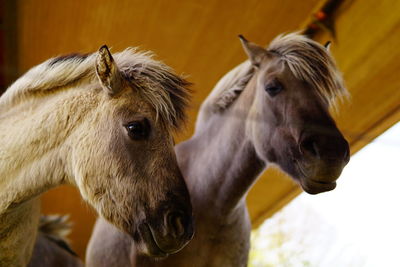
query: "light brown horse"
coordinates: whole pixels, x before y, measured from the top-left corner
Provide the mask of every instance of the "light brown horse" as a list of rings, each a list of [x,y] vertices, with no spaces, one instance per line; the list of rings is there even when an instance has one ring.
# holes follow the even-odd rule
[[[165,256],[182,248],[193,237],[192,210],[187,189],[178,166],[173,146],[173,132],[179,128],[183,120],[188,99],[188,82],[173,73],[166,65],[151,59],[150,55],[129,49],[112,56],[107,47],[103,46],[97,53],[86,55],[73,55],[51,59],[33,68],[14,83],[0,99],[0,266],[26,266],[30,258],[36,238],[39,216],[39,194],[61,184],[71,184],[77,186],[83,198],[105,219],[132,237],[141,252],[151,256]]]
[[[331,56],[325,47],[297,33],[275,38],[266,50],[241,38],[244,49],[250,59],[237,67],[222,78],[201,107],[194,136],[189,140],[178,145],[176,149],[179,164],[183,173],[191,195],[196,225],[196,235],[190,244],[179,252],[163,260],[157,261],[136,254],[137,249],[134,240],[103,220],[97,221],[89,246],[86,259],[88,266],[112,266],[229,267],[247,266],[251,226],[245,202],[246,193],[263,170],[270,165],[276,165],[299,183],[306,192],[316,194],[334,189],[342,170],[349,160],[349,147],[329,113],[328,108],[333,104],[336,97],[342,97],[346,92],[339,72]]]

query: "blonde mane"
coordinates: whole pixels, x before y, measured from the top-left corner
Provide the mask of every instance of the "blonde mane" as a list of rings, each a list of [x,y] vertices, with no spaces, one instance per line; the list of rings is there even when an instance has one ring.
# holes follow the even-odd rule
[[[269,52],[279,57],[281,61],[286,64],[297,79],[304,81],[315,89],[323,100],[330,106],[336,108],[337,100],[349,96],[344,84],[341,73],[337,68],[334,60],[325,47],[314,41],[302,35],[295,33],[285,35],[280,35],[274,39],[266,49]],[[217,99],[214,103],[214,109],[219,110],[224,110],[238,97],[254,74],[254,69],[248,60],[247,60],[225,75],[218,83],[210,96]]]
[[[139,52],[133,48],[129,48],[121,52],[113,54],[114,60],[125,78],[133,85],[154,108],[157,114],[166,125],[170,126],[174,129],[178,129],[185,119],[185,110],[189,101],[189,82],[174,73],[169,67],[162,63],[153,59],[153,54],[149,52]],[[86,55],[74,54],[50,59],[41,64],[34,67],[10,86],[0,99],[0,108],[6,108],[33,95],[45,95],[58,90],[61,90],[70,84],[78,82],[86,82],[100,86],[97,81],[95,67],[96,53]]]
[[[336,106],[336,100],[348,96],[341,73],[338,69],[334,60],[326,48],[313,40],[305,36],[294,33],[284,35],[280,35],[273,40],[267,49],[267,51],[277,54],[287,65],[296,78],[304,81],[315,89],[322,98],[327,103],[331,106]]]

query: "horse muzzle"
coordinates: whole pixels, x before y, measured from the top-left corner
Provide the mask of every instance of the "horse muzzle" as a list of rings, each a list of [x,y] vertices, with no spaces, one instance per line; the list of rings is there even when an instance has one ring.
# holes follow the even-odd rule
[[[192,216],[186,216],[182,213],[178,212],[170,212],[164,216],[163,225],[159,226],[154,226],[150,223],[144,223],[139,226],[139,231],[143,245],[138,247],[145,247],[139,251],[149,256],[154,257],[162,258],[175,253],[182,249],[193,238],[194,232],[193,221]]]
[[[349,161],[349,146],[347,142],[340,133],[333,135],[317,135],[307,134],[303,136],[299,146],[299,149],[302,159],[297,163],[300,174],[300,184],[305,192],[312,194],[317,194],[335,189],[336,185],[336,181],[339,177],[343,169]]]

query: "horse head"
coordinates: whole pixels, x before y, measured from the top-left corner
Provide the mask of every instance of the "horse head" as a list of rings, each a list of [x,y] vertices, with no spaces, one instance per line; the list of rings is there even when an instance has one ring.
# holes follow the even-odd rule
[[[329,112],[329,107],[334,104],[335,98],[346,94],[340,74],[337,69],[333,59],[325,47],[303,36],[295,34],[289,34],[275,39],[267,49],[247,41],[244,37],[240,36],[243,47],[249,58],[253,69],[253,74],[246,87],[250,89],[248,95],[252,96],[246,127],[247,134],[254,144],[258,156],[266,162],[275,164],[299,182],[303,189],[310,194],[316,194],[334,189],[336,185],[336,180],[349,160],[349,145],[339,130]]]
[[[153,61],[146,54],[134,53],[128,50],[115,55],[115,60],[106,46],[102,46],[93,61],[95,69],[87,92],[83,94],[87,111],[76,130],[71,133],[68,139],[69,155],[69,170],[84,199],[90,203],[102,217],[133,237],[140,252],[157,257],[163,257],[182,248],[193,237],[192,209],[189,194],[184,180],[178,166],[174,150],[173,131],[179,128],[184,116],[184,110],[188,100],[187,82],[171,72],[169,68],[159,62]],[[76,98],[77,103],[84,100]]]

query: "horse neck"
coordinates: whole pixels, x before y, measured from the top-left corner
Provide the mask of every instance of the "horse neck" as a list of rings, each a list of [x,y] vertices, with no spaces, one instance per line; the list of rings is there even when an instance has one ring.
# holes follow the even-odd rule
[[[46,191],[61,184],[74,182],[67,174],[70,146],[67,138],[79,124],[76,120],[84,115],[83,110],[74,98],[74,93],[68,90],[40,97],[36,96],[19,103],[12,107],[3,108],[3,112],[0,117],[0,176],[0,265],[7,261],[14,261],[8,266],[26,266],[27,263],[20,265],[21,257],[29,256],[33,247],[29,242],[32,236],[36,236],[39,208],[37,197]],[[65,109],[71,109],[70,103],[75,103],[76,107],[71,112]],[[11,247],[7,254],[2,252],[5,247]]]
[[[2,148],[1,154],[0,173],[0,214],[12,204],[23,202],[41,193],[46,185],[52,185],[53,181],[49,180],[54,172],[52,169],[58,167],[54,161],[57,157],[56,153],[58,140],[57,134],[50,130],[55,126],[51,126],[52,121],[56,124],[52,118],[50,113],[44,111],[44,107],[36,104],[29,105],[22,105],[20,104],[2,116],[0,120],[0,144]],[[40,103],[46,106],[45,102]]]
[[[265,167],[265,163],[257,156],[253,143],[246,135],[246,122],[251,104],[253,100],[253,94],[252,90],[245,90],[239,98],[234,102],[230,108],[222,113],[215,113],[208,117],[206,121],[197,127],[197,131],[191,139],[177,146],[177,157],[191,194],[194,209],[206,209],[211,206],[216,207],[218,212],[224,214],[233,210],[244,198],[254,181]]]

